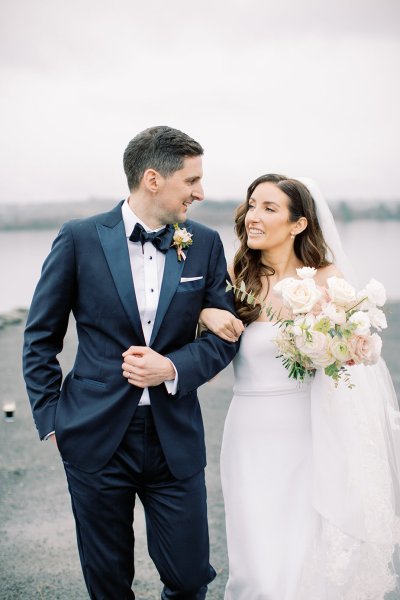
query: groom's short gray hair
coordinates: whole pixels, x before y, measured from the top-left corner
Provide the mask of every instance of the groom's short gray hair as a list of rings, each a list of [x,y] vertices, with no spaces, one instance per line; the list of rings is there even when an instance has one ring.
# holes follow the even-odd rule
[[[154,126],[139,133],[130,141],[124,153],[123,160],[124,168],[130,191],[138,188],[145,171],[150,168],[159,172],[163,177],[167,177],[183,167],[184,158],[203,155],[203,149],[200,144],[183,132],[166,126]]]

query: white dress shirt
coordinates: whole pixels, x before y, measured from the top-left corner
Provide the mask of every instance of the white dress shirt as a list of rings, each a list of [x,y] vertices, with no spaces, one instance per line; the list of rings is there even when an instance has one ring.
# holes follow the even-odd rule
[[[147,242],[142,246],[140,242],[133,242],[129,240],[136,223],[140,223],[147,232],[158,231],[163,228],[155,230],[149,229],[134,213],[126,200],[122,206],[122,215],[125,228],[135,293],[144,336],[147,346],[150,342],[155,319],[165,264],[165,254],[157,249],[151,242]],[[164,382],[170,394],[176,394],[178,383],[178,375],[174,366],[176,376],[174,380]],[[146,405],[150,404],[149,388],[145,388],[138,405]]]

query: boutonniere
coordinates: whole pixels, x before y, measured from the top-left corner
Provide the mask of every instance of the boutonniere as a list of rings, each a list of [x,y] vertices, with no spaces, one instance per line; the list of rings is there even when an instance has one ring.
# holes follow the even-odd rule
[[[173,226],[175,231],[173,237],[172,246],[176,248],[178,260],[181,261],[181,259],[186,260],[186,256],[183,250],[189,247],[193,242],[192,238],[193,234],[189,233],[186,228],[180,228],[178,223],[174,223]]]

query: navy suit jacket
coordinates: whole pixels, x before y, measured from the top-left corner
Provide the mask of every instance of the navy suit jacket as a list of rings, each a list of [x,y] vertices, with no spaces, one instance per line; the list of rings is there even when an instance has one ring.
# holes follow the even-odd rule
[[[132,345],[145,345],[135,294],[120,202],[112,211],[86,219],[68,222],[61,229],[43,266],[42,273],[33,298],[26,326],[23,357],[24,375],[36,425],[41,438],[54,429],[62,458],[85,472],[94,472],[105,465],[119,446],[142,395],[142,389],[131,385],[122,375],[122,352]],[[167,250],[164,273],[150,347],[171,359],[177,370],[179,378],[178,393],[169,395],[164,384],[149,388],[153,415],[162,447],[171,472],[179,479],[190,477],[206,465],[203,424],[196,389],[209,380],[229,363],[236,353],[238,345],[226,342],[209,332],[196,339],[196,330],[200,311],[204,307],[214,307],[234,311],[232,295],[225,292],[226,264],[222,245],[218,233],[198,223],[188,221],[185,225],[193,234],[193,244],[186,251],[187,261],[178,261],[176,248]],[[75,318],[79,344],[73,368],[62,383],[62,372],[56,355],[61,352],[71,310]],[[181,277],[203,277],[191,282],[181,282]]]

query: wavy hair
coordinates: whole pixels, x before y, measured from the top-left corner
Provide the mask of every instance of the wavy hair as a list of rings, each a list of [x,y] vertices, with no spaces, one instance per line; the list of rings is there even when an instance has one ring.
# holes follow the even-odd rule
[[[263,263],[261,259],[261,250],[250,249],[247,244],[247,234],[245,226],[245,218],[249,208],[249,201],[254,191],[260,183],[271,182],[288,196],[289,222],[295,223],[301,216],[307,219],[307,228],[295,236],[294,251],[297,258],[306,266],[317,268],[325,267],[331,263],[327,260],[328,247],[323,236],[318,220],[314,201],[307,187],[299,181],[275,174],[267,174],[259,177],[251,183],[248,189],[246,201],[237,208],[235,215],[235,231],[240,243],[240,247],[234,256],[233,269],[235,281],[239,284],[243,281],[248,291],[252,290],[258,298],[262,288],[261,276],[266,275],[268,280],[267,296],[270,288],[269,279],[275,272],[272,266]],[[250,306],[237,300],[237,313],[240,319],[246,324],[253,322],[260,316],[260,305]]]

